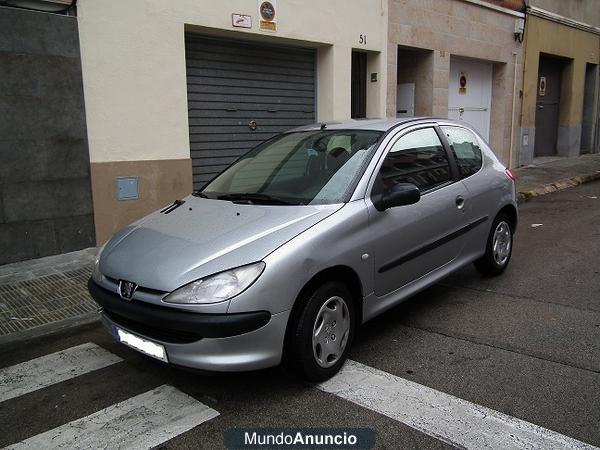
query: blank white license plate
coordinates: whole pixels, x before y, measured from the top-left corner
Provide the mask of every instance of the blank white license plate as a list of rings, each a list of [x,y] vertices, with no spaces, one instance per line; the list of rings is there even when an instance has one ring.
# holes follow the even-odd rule
[[[167,355],[164,346],[147,340],[115,326],[116,333],[120,342],[137,350],[147,355],[168,363]]]

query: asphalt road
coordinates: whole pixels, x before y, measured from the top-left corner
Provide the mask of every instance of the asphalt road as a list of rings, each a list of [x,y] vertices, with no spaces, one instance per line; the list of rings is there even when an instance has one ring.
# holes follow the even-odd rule
[[[361,327],[353,346],[350,359],[401,378],[520,419],[592,445],[600,447],[600,183],[593,183],[536,199],[520,206],[520,220],[511,263],[505,274],[497,278],[482,278],[471,266]],[[81,418],[167,383],[219,412],[218,416],[161,444],[161,448],[222,448],[224,431],[232,427],[369,427],[375,429],[377,448],[443,448],[451,445],[389,417],[296,380],[278,368],[252,373],[206,376],[170,368],[114,343],[99,325],[90,325],[57,335],[0,348],[0,367],[7,367],[91,341],[124,361],[0,402],[0,448]]]

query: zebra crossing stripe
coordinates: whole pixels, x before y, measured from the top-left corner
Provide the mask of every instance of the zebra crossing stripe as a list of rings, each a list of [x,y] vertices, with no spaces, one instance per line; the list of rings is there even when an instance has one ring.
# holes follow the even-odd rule
[[[417,430],[451,445],[465,449],[509,448],[513,449],[554,448],[598,450],[598,448],[533,424],[393,375],[354,361],[348,361],[337,375],[316,386],[321,390],[335,395],[403,423]]]
[[[83,344],[12,366],[0,370],[0,402],[8,400],[76,377],[111,365],[120,362],[121,358],[92,343]]]
[[[90,415],[37,435],[13,445],[9,445],[7,449],[48,449],[67,448],[71,449],[108,448],[146,449],[156,446],[185,432],[219,415],[218,412],[169,385],[162,385],[157,388],[108,407]]]

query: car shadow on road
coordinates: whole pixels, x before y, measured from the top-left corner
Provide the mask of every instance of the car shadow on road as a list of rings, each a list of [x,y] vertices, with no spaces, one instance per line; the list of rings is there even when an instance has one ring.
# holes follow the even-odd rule
[[[430,287],[409,298],[362,325],[358,330],[355,341],[376,341],[382,336],[388,333],[390,329],[396,328],[400,324],[409,326],[420,317],[430,313],[441,306],[448,306],[462,303],[461,299],[457,297],[456,292],[459,288],[447,286],[443,281]]]

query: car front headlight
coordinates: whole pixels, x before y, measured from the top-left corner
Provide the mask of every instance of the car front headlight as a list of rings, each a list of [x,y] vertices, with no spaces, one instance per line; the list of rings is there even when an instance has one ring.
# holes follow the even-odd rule
[[[104,277],[100,271],[99,268],[99,263],[101,255],[106,245],[106,242],[105,244],[101,246],[96,255],[94,262],[93,270],[92,275],[92,279],[98,283],[102,282]]]
[[[190,283],[174,291],[163,299],[164,302],[178,304],[206,304],[215,303],[231,299],[245,290],[260,276],[265,267],[264,261],[251,264],[215,274]]]

